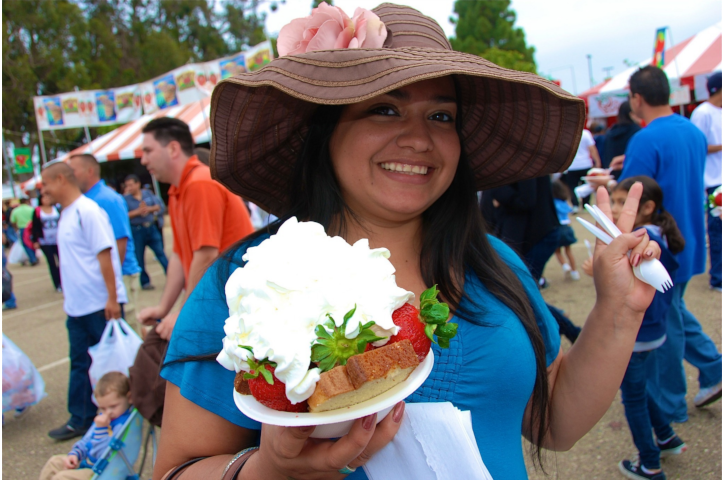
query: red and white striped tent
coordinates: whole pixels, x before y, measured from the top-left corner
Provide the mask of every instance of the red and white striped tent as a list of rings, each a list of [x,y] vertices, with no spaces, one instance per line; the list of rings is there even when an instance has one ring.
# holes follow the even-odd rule
[[[665,64],[664,71],[671,80],[679,79],[681,85],[686,85],[693,89],[695,85],[695,77],[708,74],[722,69],[722,32],[721,21],[714,25],[675,45],[665,51]],[[579,94],[579,98],[587,98],[592,95],[627,90],[629,78],[638,68],[652,64],[652,57],[635,66],[631,67],[610,79]]]

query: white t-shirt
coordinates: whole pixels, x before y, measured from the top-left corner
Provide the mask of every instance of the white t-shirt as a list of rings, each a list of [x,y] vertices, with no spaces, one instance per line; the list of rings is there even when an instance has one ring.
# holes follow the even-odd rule
[[[104,309],[108,299],[108,295],[97,256],[102,251],[110,248],[116,283],[116,295],[119,303],[126,303],[127,299],[122,277],[116,241],[107,213],[92,200],[83,195],[62,211],[58,227],[58,244],[60,263],[60,271],[64,297],[64,309],[67,315],[74,317],[84,316]]]
[[[697,107],[693,112],[691,116],[691,122],[699,128],[705,135],[707,139],[708,145],[722,145],[722,109],[706,101]],[[705,169],[704,182],[706,188],[714,187],[722,185],[722,151],[710,153],[707,156]]]
[[[41,208],[39,212],[42,225],[43,237],[38,239],[38,243],[41,245],[57,245],[57,237],[58,223],[60,215],[57,209],[53,206],[50,214],[46,214]]]
[[[588,148],[595,145],[595,141],[590,131],[584,129],[579,146],[575,157],[568,170],[587,170],[593,167],[593,162]]]

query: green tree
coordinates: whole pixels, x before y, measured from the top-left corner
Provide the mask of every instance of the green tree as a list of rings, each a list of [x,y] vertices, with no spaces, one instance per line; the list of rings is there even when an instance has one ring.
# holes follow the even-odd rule
[[[33,96],[53,94],[72,91],[76,85],[81,89],[100,89],[118,87],[148,80],[187,63],[211,60],[237,52],[265,40],[264,15],[256,11],[262,0],[6,0],[2,2],[3,25],[3,126],[6,140],[16,142],[29,136],[37,140]],[[56,130],[44,135],[50,159],[59,150],[68,150],[86,142],[82,129]],[[90,130],[93,137],[108,127]]]
[[[510,7],[510,0],[455,0],[454,11],[459,17],[450,19],[456,24],[456,37],[450,39],[454,49],[463,52],[481,56],[502,67],[536,73],[536,66],[534,58],[535,47],[527,46],[523,29],[515,27],[516,14]]]

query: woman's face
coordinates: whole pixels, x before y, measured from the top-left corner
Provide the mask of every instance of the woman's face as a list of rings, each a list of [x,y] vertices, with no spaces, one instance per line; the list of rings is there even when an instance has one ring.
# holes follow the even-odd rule
[[[395,222],[407,220],[420,215],[436,201],[451,184],[456,171],[460,155],[460,142],[455,126],[457,111],[454,83],[450,76],[419,82],[344,108],[330,141],[330,153],[334,170],[345,201],[355,213],[370,221],[378,220]]]

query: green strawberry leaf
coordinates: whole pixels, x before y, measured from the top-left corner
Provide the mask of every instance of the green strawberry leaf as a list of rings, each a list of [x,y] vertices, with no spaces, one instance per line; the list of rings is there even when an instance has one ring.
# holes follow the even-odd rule
[[[311,355],[311,361],[316,363],[319,362],[325,358],[329,357],[331,353],[329,348],[324,345],[320,344],[316,344],[312,346]]]
[[[442,348],[449,348],[450,344],[450,339],[443,337],[439,337],[438,340],[439,346]]]
[[[434,285],[434,286],[428,289],[421,293],[420,298],[421,305],[424,301],[429,300],[435,300],[438,294],[437,285]]]
[[[434,330],[438,327],[434,324],[427,324],[425,327],[425,333],[428,338],[434,343],[437,343],[435,339],[433,338],[433,334]]]
[[[458,324],[452,323],[447,323],[442,325],[438,325],[435,331],[435,335],[441,338],[451,339],[455,336],[457,332]]]
[[[259,371],[267,382],[268,384],[273,385],[274,381],[272,373],[267,370],[264,366],[261,366]]]
[[[331,338],[331,335],[323,325],[319,325],[315,328],[315,332],[319,338]]]

